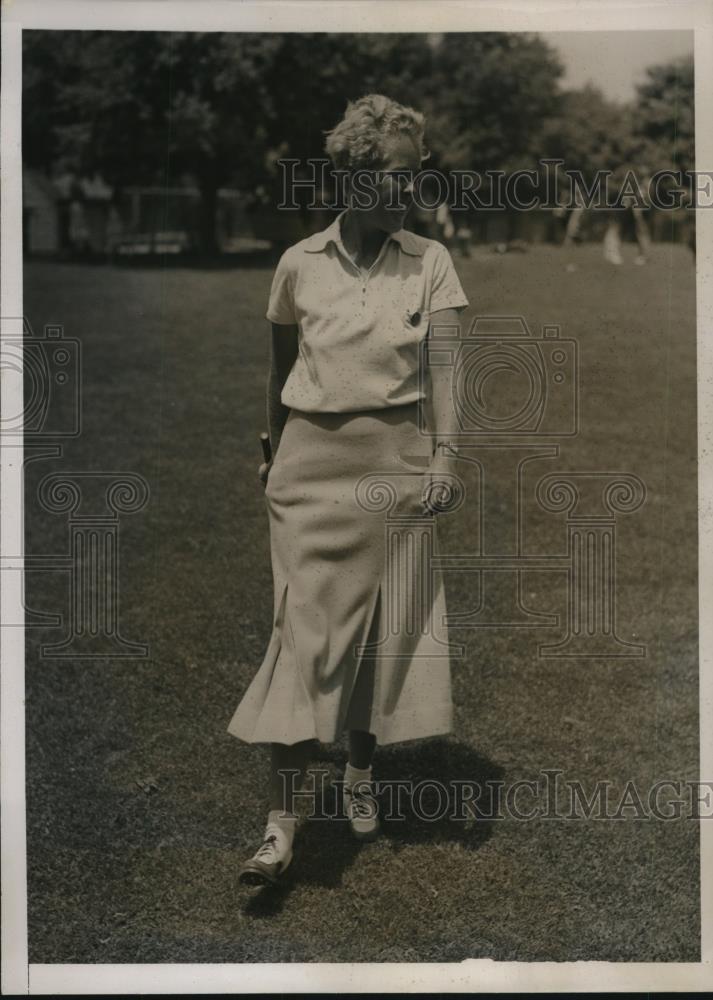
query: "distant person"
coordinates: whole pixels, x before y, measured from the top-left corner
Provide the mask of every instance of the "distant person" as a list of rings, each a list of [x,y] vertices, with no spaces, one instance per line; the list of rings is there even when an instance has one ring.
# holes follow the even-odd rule
[[[438,229],[440,241],[445,245],[449,247],[455,234],[455,229],[450,211],[447,202],[444,201],[438,205],[436,213],[436,222]]]
[[[581,242],[581,229],[584,219],[586,210],[583,199],[579,189],[575,189],[574,196],[574,205],[571,209],[566,222],[563,243],[564,248],[570,248],[577,242]]]
[[[547,238],[548,242],[556,244],[564,244],[567,226],[568,214],[566,206],[560,203],[551,209],[551,214],[548,220],[547,231]]]
[[[635,197],[626,195],[622,200],[622,208],[608,210],[608,219],[603,241],[603,248],[604,258],[612,264],[619,265],[623,264],[621,231],[627,213],[633,220],[634,232],[639,252],[633,261],[637,266],[645,265],[648,261],[651,249],[651,238],[642,207],[636,204]]]
[[[634,233],[639,251],[634,260],[635,265],[645,265],[649,259],[651,247],[651,239],[643,208],[638,202],[634,193],[622,194],[618,208],[608,207],[594,209],[586,208],[578,188],[575,193],[575,205],[568,219],[562,246],[569,248],[582,239],[582,226],[587,212],[595,211],[603,214],[606,221],[602,245],[603,258],[617,267],[624,263],[622,252],[622,226],[627,214],[632,218]]]
[[[111,257],[115,254],[123,235],[124,230],[123,221],[116,204],[112,202],[109,208],[106,227],[106,249],[109,256]]]
[[[82,256],[87,254],[91,250],[90,239],[90,234],[83,203],[79,199],[75,198],[71,202],[69,208],[69,223],[68,234],[71,250],[76,254]]]
[[[472,231],[466,216],[459,220],[455,230],[455,241],[460,256],[466,258],[470,257],[471,249]]]

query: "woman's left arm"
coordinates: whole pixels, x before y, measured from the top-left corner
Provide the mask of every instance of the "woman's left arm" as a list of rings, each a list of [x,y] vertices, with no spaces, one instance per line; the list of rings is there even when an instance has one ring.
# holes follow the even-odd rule
[[[430,350],[425,352],[428,371],[434,424],[435,452],[424,478],[423,494],[424,504],[428,512],[435,513],[445,508],[452,491],[448,475],[455,472],[457,458],[449,443],[457,438],[460,428],[457,418],[452,385],[453,368],[449,365],[429,365]],[[433,327],[445,327],[458,328],[460,324],[459,315],[461,309],[449,308],[433,312],[430,317],[429,336]]]

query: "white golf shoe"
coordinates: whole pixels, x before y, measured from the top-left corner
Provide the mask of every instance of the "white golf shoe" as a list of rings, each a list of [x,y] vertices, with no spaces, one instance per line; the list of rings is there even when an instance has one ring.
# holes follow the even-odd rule
[[[355,838],[361,840],[373,840],[380,834],[380,824],[378,816],[378,804],[374,796],[372,783],[368,781],[357,781],[353,787],[345,784],[343,790],[343,799],[344,809],[349,822],[350,830]]]
[[[283,832],[277,827],[268,826],[265,835],[263,842],[254,855],[244,863],[240,871],[239,880],[242,884],[257,886],[276,883],[289,865],[293,855],[292,848]]]

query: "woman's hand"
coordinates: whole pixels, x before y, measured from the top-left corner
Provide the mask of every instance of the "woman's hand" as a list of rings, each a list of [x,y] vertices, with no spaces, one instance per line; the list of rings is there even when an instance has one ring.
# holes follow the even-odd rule
[[[422,501],[425,514],[432,515],[447,511],[450,507],[455,497],[453,481],[452,477],[455,473],[455,462],[453,458],[439,450],[432,460],[423,477],[422,494]]]
[[[272,465],[272,460],[268,463],[263,463],[259,466],[258,471],[258,476],[264,487],[267,485],[268,478],[270,469]]]

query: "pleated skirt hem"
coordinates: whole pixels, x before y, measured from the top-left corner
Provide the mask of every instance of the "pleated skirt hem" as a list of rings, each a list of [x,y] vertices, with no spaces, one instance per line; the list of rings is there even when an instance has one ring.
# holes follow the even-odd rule
[[[314,740],[324,744],[336,743],[349,729],[373,733],[379,746],[448,734],[453,731],[453,708],[450,696],[450,664],[442,661],[437,665],[440,672],[447,670],[447,677],[435,685],[440,698],[411,699],[408,709],[397,703],[394,713],[386,714],[378,710],[380,681],[378,660],[365,656],[359,666],[353,688],[345,703],[347,709],[336,715],[327,711],[322,719],[309,693],[295,654],[294,638],[286,609],[289,586],[285,585],[273,631],[264,659],[228,725],[227,732],[244,743],[277,743],[288,745]],[[370,618],[361,643],[373,640],[379,631],[379,609],[382,605],[380,585],[372,606]]]
[[[424,469],[430,460],[432,444],[419,431],[418,406],[411,405],[352,415],[290,413],[266,490],[270,526],[274,587],[273,628],[265,656],[228,725],[228,734],[248,743],[336,742],[348,728],[374,733],[380,745],[447,734],[453,730],[448,643],[436,635],[445,616],[445,596],[441,576],[433,570],[431,596],[422,601],[421,564],[415,564],[402,589],[406,604],[427,612],[431,627],[415,635],[387,626],[386,618],[393,613],[393,595],[387,577],[385,517],[363,508],[355,498],[356,485],[366,474],[396,475],[412,537],[412,550],[420,553],[420,533],[436,530],[430,519],[418,527],[422,471],[399,458],[408,455]],[[392,596],[388,615],[385,602],[387,592]]]

